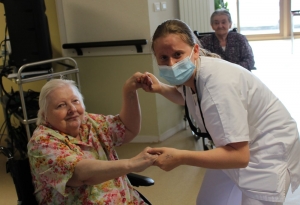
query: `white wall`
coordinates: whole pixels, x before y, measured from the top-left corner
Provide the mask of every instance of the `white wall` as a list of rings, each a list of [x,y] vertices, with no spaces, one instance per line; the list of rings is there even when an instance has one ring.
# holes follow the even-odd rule
[[[150,39],[149,22],[147,3],[147,1],[135,0],[72,0],[56,0],[58,18],[59,22],[60,34],[62,44],[67,43],[99,42],[104,41],[132,40],[141,39]],[[86,48],[83,51],[84,56],[118,55],[133,54],[137,54],[135,46],[122,46],[118,47]],[[64,50],[63,51],[63,55],[68,56],[77,56],[76,52],[72,49]],[[143,54],[150,54],[149,44],[143,46]]]
[[[162,23],[164,21],[170,19],[179,19],[179,7],[178,0],[164,0],[160,1],[154,0],[148,0],[148,10],[149,14],[150,34],[151,38],[153,34],[158,25]],[[155,3],[159,2],[157,3],[166,2],[167,8],[166,10],[162,10],[155,12],[154,9],[154,3]]]
[[[137,53],[135,47],[131,46],[87,49],[83,50],[84,55],[80,57],[75,52],[63,51],[64,55],[71,56],[75,58],[79,66],[82,91],[87,109],[90,112],[108,114],[117,114],[121,107],[122,86],[127,78],[137,71],[142,72],[148,71],[158,76],[158,70],[150,49],[151,43],[151,38],[157,26],[165,20],[170,19],[179,18],[178,0],[165,0],[167,6],[166,10],[155,12],[153,8],[153,0],[85,0],[56,0],[58,19],[60,26],[61,43],[87,42],[94,41],[108,41],[138,39],[147,39],[148,43],[143,49],[144,53]],[[139,96],[142,113],[142,129],[138,137],[134,139],[134,142],[156,142],[161,141],[173,135],[184,127],[183,118],[182,107],[174,104],[161,96],[156,94],[150,94],[139,90]]]
[[[196,30],[199,32],[208,32],[212,31],[212,29],[210,25],[210,17],[214,10],[214,1],[212,0],[179,0],[180,19],[187,23],[192,29],[192,30]]]

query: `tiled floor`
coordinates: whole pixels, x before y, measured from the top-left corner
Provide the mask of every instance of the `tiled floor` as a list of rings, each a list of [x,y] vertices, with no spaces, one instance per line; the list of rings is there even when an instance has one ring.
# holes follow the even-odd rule
[[[291,54],[291,40],[273,41],[254,41],[250,42],[254,52],[257,70],[252,72],[257,76],[274,92],[285,105],[300,126],[300,47],[300,39],[294,42],[295,52]],[[164,172],[156,167],[151,167],[140,174],[149,176],[155,179],[155,185],[150,187],[143,187],[137,188],[155,205],[180,205],[185,204],[190,205],[195,204],[196,196],[200,186],[205,169],[194,167],[182,166],[170,172]],[[195,142],[189,130],[183,130],[172,137],[161,143],[157,144],[129,144],[118,148],[119,158],[125,158],[133,156],[140,151],[146,146],[168,146],[183,149],[190,149],[192,150],[199,149],[199,143]],[[13,205],[17,204],[17,199],[14,186],[10,175],[5,173],[5,159],[3,155],[0,155],[0,205]],[[290,197],[285,205],[299,205],[300,197],[300,187],[294,196]]]

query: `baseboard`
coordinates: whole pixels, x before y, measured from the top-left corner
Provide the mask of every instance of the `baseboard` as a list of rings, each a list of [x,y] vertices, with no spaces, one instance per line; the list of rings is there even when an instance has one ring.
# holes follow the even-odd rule
[[[180,131],[184,129],[185,129],[185,121],[183,121],[176,126],[168,130],[162,134],[161,135],[159,141],[163,141],[167,139],[175,134]]]
[[[155,143],[159,142],[159,138],[158,136],[150,135],[139,135],[133,139],[130,143]]]

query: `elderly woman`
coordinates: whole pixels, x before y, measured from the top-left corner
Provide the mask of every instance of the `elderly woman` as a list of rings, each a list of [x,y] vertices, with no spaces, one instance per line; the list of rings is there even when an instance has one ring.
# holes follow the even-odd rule
[[[203,47],[211,52],[215,53],[221,56],[221,58],[228,61],[242,66],[250,71],[254,68],[254,58],[251,46],[250,46],[246,37],[239,33],[230,31],[232,24],[231,16],[227,9],[219,9],[214,11],[210,19],[211,27],[216,33],[202,37],[200,41]]]
[[[149,148],[146,148],[136,156],[130,159],[125,159],[119,160],[114,147],[130,141],[139,133],[140,129],[141,117],[137,91],[141,86],[139,79],[140,73],[135,73],[132,77],[127,80],[123,88],[123,99],[122,108],[120,114],[115,116],[111,115],[92,114],[86,112],[82,97],[74,82],[70,80],[56,79],[51,80],[44,85],[40,93],[39,104],[40,109],[38,113],[37,127],[32,136],[28,144],[28,153],[35,190],[36,198],[40,204],[146,204],[140,197],[138,193],[133,188],[126,176],[127,173],[142,171],[153,164],[157,156],[146,153]]]

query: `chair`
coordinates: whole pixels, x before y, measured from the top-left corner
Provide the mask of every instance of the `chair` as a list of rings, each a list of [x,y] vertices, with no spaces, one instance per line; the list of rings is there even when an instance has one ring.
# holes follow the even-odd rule
[[[7,158],[6,167],[6,172],[11,174],[16,189],[18,200],[17,204],[26,205],[38,205],[34,195],[34,186],[32,182],[32,178],[30,169],[29,158],[15,160],[10,150],[6,147],[0,146],[0,153],[4,154]],[[129,173],[127,176],[133,186],[137,187],[142,186],[150,186],[154,185],[154,180],[148,177],[140,175],[133,173]],[[143,200],[150,205],[152,204],[140,193],[136,190],[140,195]]]

